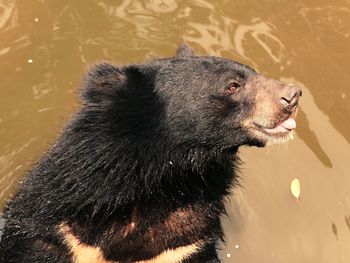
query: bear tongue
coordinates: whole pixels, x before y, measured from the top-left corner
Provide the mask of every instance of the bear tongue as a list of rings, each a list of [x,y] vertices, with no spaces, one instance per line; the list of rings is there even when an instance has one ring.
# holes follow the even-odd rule
[[[272,133],[284,133],[289,132],[295,129],[296,128],[296,124],[295,120],[290,118],[291,119],[288,119],[279,124],[274,128],[270,129],[266,129],[267,132]]]
[[[279,126],[289,130],[294,130],[296,127],[296,121],[294,119],[290,118],[277,125]]]

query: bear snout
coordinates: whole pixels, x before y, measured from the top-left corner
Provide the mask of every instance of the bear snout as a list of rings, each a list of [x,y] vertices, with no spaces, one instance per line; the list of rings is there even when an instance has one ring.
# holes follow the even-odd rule
[[[286,90],[282,96],[280,100],[280,103],[286,108],[290,111],[293,111],[298,105],[299,98],[302,94],[302,93],[301,89],[297,86],[293,86],[287,86]]]

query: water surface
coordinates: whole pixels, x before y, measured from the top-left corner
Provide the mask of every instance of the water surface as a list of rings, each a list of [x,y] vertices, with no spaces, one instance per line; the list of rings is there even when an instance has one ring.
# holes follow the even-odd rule
[[[64,124],[78,107],[76,90],[81,76],[87,65],[96,61],[107,60],[121,64],[141,62],[149,59],[174,55],[178,43],[187,42],[199,53],[226,57],[250,65],[267,76],[298,84],[303,87],[303,94],[295,139],[288,145],[270,149],[245,148],[241,150],[241,156],[245,163],[242,167],[242,187],[234,190],[227,208],[230,216],[224,220],[227,243],[221,253],[224,262],[253,262],[268,263],[310,262],[327,263],[350,262],[350,87],[350,0],[271,1],[147,0],[100,1],[66,0],[1,0],[0,5],[0,204],[2,208],[6,200],[16,189],[25,172],[54,141]],[[295,199],[290,192],[290,182],[297,177],[301,185],[300,200]]]

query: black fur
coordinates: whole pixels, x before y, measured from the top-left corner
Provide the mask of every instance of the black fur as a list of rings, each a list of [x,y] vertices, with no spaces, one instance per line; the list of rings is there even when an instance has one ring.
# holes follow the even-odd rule
[[[221,58],[196,56],[187,46],[181,46],[175,58],[157,60],[144,64],[119,67],[106,63],[92,66],[84,78],[82,88],[83,106],[67,126],[56,143],[33,168],[13,200],[9,202],[6,211],[6,224],[1,245],[3,262],[13,263],[26,262],[71,262],[70,254],[57,230],[59,223],[66,222],[82,243],[94,247],[100,247],[106,260],[129,262],[148,259],[156,256],[166,249],[187,245],[200,240],[205,240],[202,250],[188,258],[185,262],[218,262],[216,247],[223,237],[219,216],[225,213],[224,200],[232,186],[237,184],[237,166],[239,162],[236,152],[240,145],[263,145],[264,143],[253,136],[240,124],[251,116],[255,102],[246,90],[234,97],[227,93],[227,86],[232,80],[239,81],[242,88],[251,77],[257,76],[255,71],[241,64]],[[132,231],[126,232],[126,227],[134,219],[137,227]]]

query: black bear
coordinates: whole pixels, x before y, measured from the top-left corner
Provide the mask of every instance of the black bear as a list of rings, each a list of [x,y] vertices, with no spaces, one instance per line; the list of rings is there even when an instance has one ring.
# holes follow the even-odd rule
[[[176,57],[156,60],[142,64],[118,66],[103,62],[91,67],[82,81],[82,107],[66,127],[57,141],[27,175],[17,194],[8,204],[5,213],[6,223],[1,243],[1,260],[7,263],[57,262],[62,263],[120,263],[125,262],[160,263],[220,262],[215,249],[224,237],[219,216],[225,213],[224,200],[232,186],[237,185],[238,148],[243,145],[263,146],[284,141],[290,137],[295,127],[295,117],[301,92],[298,87],[264,77],[245,65],[226,59],[207,56],[196,56],[188,46],[180,45]]]

